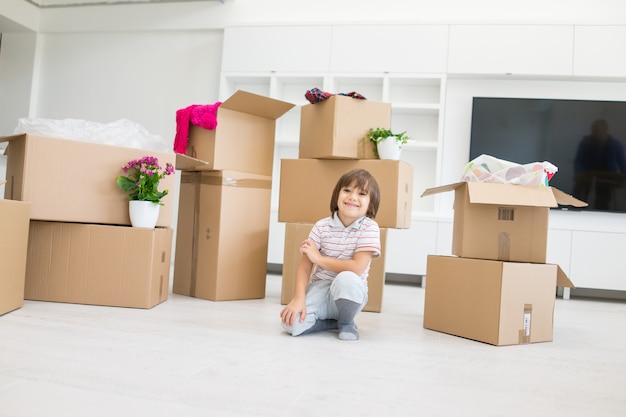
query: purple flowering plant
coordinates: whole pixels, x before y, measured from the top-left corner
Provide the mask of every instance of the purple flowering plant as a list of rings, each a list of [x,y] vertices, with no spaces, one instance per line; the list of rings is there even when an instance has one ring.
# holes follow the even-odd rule
[[[117,176],[116,183],[124,192],[128,193],[129,200],[150,201],[157,204],[161,204],[161,198],[168,194],[168,190],[159,191],[158,186],[161,179],[174,173],[174,166],[168,162],[164,168],[159,165],[158,158],[151,156],[144,156],[143,158],[129,161],[122,169],[126,175]]]

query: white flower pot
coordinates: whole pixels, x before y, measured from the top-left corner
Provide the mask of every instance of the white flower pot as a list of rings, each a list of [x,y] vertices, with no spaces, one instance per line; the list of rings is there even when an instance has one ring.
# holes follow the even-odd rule
[[[129,214],[132,227],[151,228],[155,228],[159,216],[160,206],[159,204],[148,201],[131,200],[129,203]]]
[[[377,145],[377,149],[380,159],[389,160],[399,160],[401,153],[401,145],[397,143],[395,135],[391,137],[388,137],[381,141]]]

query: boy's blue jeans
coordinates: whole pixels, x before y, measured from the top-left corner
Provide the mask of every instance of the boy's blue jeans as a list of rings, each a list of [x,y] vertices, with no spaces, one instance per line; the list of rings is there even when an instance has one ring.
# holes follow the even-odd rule
[[[318,319],[322,320],[327,319],[338,319],[338,313],[335,300],[340,299],[346,299],[361,304],[361,310],[368,301],[367,292],[368,292],[367,283],[356,274],[349,271],[340,272],[333,280],[323,280],[310,283],[307,288],[306,295],[306,316],[304,321],[300,323],[300,315],[297,316],[293,327],[287,325],[283,323],[282,325],[285,330],[293,336],[297,336],[313,326]]]

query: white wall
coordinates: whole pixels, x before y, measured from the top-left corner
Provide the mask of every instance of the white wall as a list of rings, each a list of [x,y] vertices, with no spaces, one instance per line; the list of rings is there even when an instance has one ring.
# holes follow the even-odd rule
[[[2,42],[0,46],[0,97],[2,108],[0,112],[0,136],[11,134],[18,118],[28,115],[30,103],[37,34],[33,32],[4,32],[2,36]]]
[[[130,119],[144,126],[151,132],[173,141],[175,130],[175,111],[191,104],[215,102],[218,93],[222,48],[222,32],[213,30],[199,31],[167,31],[88,33],[58,33],[42,34],[39,49],[39,62],[36,83],[39,87],[32,116],[55,119],[76,118],[106,123],[123,118]]]
[[[0,136],[12,134],[17,118],[28,114],[30,103],[37,34],[34,32],[21,31],[17,32],[3,32],[0,51]],[[0,179],[4,179],[6,167],[6,156],[3,155],[6,144],[0,142]],[[0,185],[0,199],[4,194],[4,185]]]
[[[40,10],[35,6],[23,0],[3,0],[0,3],[0,32],[32,31],[36,31],[39,27],[40,15]]]

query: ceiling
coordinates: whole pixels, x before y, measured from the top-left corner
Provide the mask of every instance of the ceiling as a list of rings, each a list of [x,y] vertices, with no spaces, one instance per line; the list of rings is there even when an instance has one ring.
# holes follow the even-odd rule
[[[52,8],[69,7],[92,6],[98,5],[99,6],[130,4],[143,4],[166,3],[200,1],[219,1],[223,4],[224,0],[23,0],[40,8]]]

